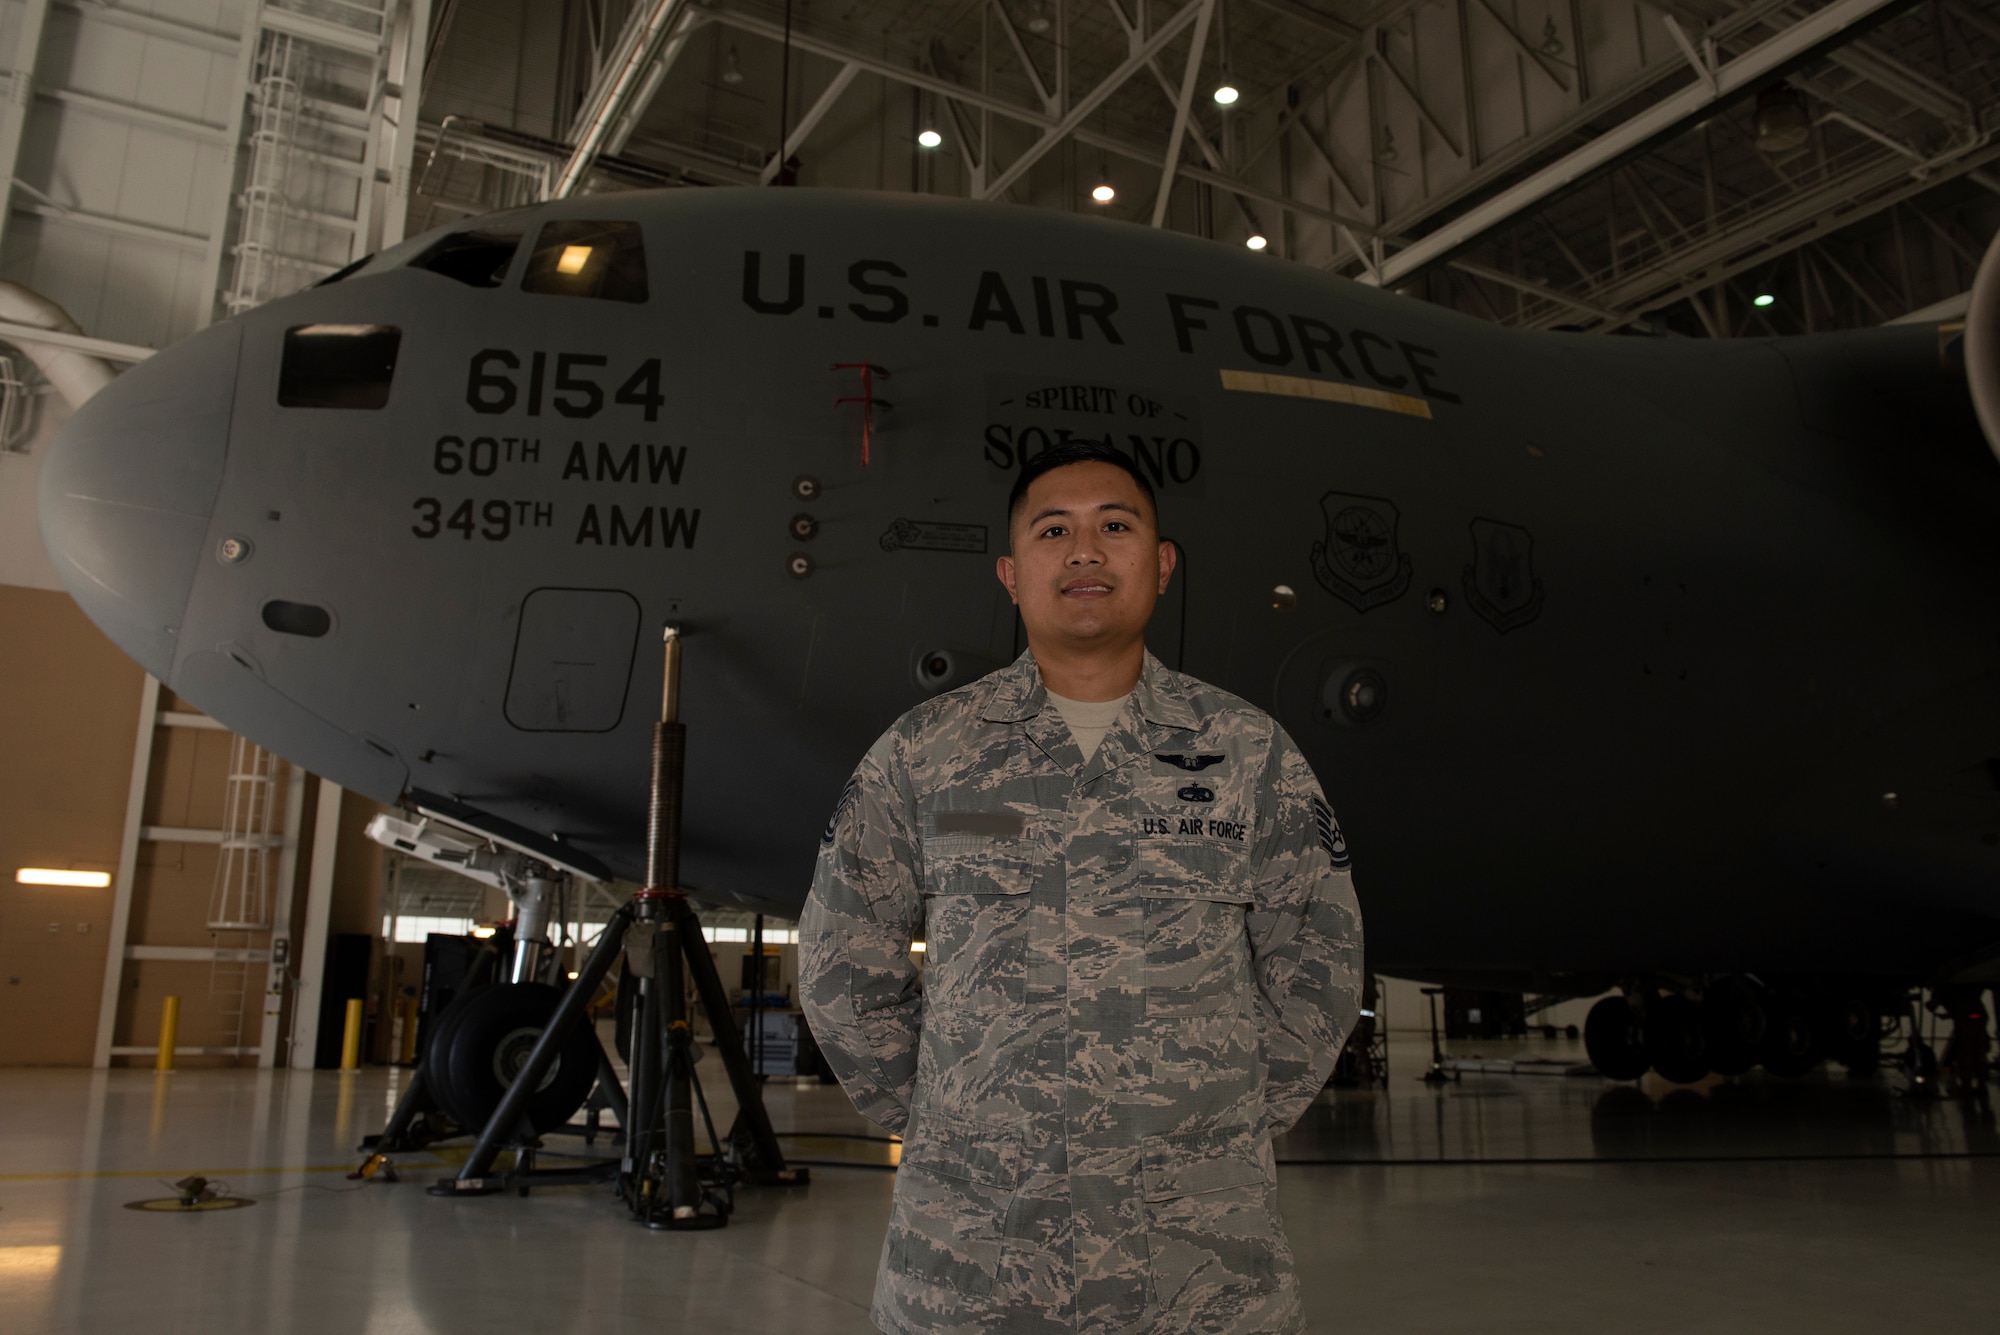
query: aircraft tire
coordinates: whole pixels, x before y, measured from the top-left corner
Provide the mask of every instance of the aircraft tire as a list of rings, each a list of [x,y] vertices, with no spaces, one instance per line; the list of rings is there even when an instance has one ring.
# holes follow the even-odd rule
[[[1768,1073],[1786,1079],[1798,1078],[1810,1071],[1821,1060],[1821,1026],[1816,1023],[1812,1008],[1796,998],[1781,998],[1773,1001],[1769,1008],[1769,1024],[1760,1055],[1761,1064]]]
[[[1880,1013],[1873,1001],[1865,995],[1850,993],[1836,995],[1827,1006],[1825,1018],[1830,1055],[1854,1074],[1864,1074],[1874,1071],[1880,1064]]]
[[[1701,1004],[1701,1011],[1710,1067],[1715,1073],[1731,1077],[1744,1074],[1757,1063],[1768,1026],[1768,1019],[1763,998],[1755,988],[1740,978],[1721,979],[1705,990]]]
[[[1692,1084],[1705,1078],[1710,1072],[1706,1039],[1700,1007],[1684,996],[1668,994],[1649,1002],[1642,1026],[1646,1054],[1653,1068],[1662,1078],[1676,1084]]]
[[[434,1095],[456,1122],[472,1132],[481,1129],[491,1116],[558,1005],[562,995],[556,988],[538,983],[493,984],[462,996],[443,1016],[427,1057],[426,1076]],[[551,1071],[528,1101],[524,1114],[539,1135],[564,1124],[588,1096],[596,1077],[597,1055],[590,1028],[580,1025],[569,1034]]]
[[[1644,1074],[1650,1064],[1637,1014],[1627,999],[1622,996],[1609,996],[1598,1001],[1587,1015],[1584,1027],[1584,1040],[1587,1055],[1600,1074],[1611,1080],[1624,1081],[1635,1080]]]

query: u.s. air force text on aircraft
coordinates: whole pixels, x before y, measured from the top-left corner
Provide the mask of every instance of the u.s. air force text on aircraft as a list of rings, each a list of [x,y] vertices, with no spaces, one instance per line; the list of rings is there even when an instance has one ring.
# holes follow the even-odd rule
[[[986,271],[953,276],[961,294],[944,303],[967,312],[960,328],[973,333],[993,332],[1127,346],[1126,329],[1141,331],[1142,340],[1164,346],[1167,332],[1179,354],[1220,351],[1215,342],[1233,332],[1240,354],[1265,367],[1291,367],[1391,390],[1413,389],[1428,400],[1458,405],[1462,398],[1444,384],[1443,357],[1436,349],[1360,327],[1341,327],[1310,313],[1282,312],[1251,304],[1229,305],[1207,296],[1168,292],[1139,308],[1153,314],[1125,316],[1126,303],[1112,287],[1096,281]],[[792,252],[783,259],[782,295],[761,250],[744,252],[741,295],[744,306],[763,316],[791,316],[810,307],[824,320],[846,315],[870,324],[896,324],[916,316],[924,327],[941,327],[940,314],[915,310],[910,294],[895,282],[912,276],[901,264],[887,259],[860,259],[847,265],[842,301],[809,302],[809,269],[807,256]]]

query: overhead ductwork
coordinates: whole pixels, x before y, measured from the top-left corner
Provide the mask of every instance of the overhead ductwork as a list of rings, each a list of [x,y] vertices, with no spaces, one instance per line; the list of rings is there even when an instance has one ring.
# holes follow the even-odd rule
[[[19,347],[74,411],[117,375],[109,363],[87,353],[9,334],[7,340]],[[83,331],[61,306],[32,290],[10,282],[0,281],[0,322],[82,337]]]

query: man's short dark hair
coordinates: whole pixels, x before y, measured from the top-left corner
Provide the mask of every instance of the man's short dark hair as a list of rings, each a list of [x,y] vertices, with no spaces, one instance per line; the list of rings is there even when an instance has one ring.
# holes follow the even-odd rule
[[[1058,468],[1083,463],[1104,463],[1119,468],[1135,480],[1153,512],[1153,518],[1157,526],[1159,510],[1153,485],[1130,456],[1108,444],[1089,440],[1069,442],[1051,447],[1031,457],[1020,470],[1009,497],[1008,520],[1010,525],[1025,503],[1028,490],[1035,480]]]

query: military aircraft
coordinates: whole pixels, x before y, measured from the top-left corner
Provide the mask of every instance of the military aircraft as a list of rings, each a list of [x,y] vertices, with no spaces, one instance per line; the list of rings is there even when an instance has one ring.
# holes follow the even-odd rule
[[[420,805],[579,865],[638,877],[661,625],[685,628],[686,883],[710,899],[796,913],[825,820],[861,751],[906,707],[1012,660],[1024,643],[992,564],[1006,544],[1004,496],[1023,461],[1060,440],[1109,439],[1149,473],[1182,565],[1149,636],[1163,660],[1271,709],[1313,761],[1353,847],[1373,970],[1438,981],[1586,994],[1625,984],[1591,1019],[1591,1053],[1610,1075],[1872,1060],[1878,1011],[1908,986],[1992,980],[2000,954],[2000,468],[1980,439],[1957,331],[1924,325],[1793,339],[1716,342],[1515,332],[1235,247],[1095,219],[876,193],[691,190],[584,197],[473,219],[406,241],[303,291],[210,327],[131,370],[74,414],[44,470],[39,513],[56,567],[89,616],[151,673],[237,731],[370,798]]]

